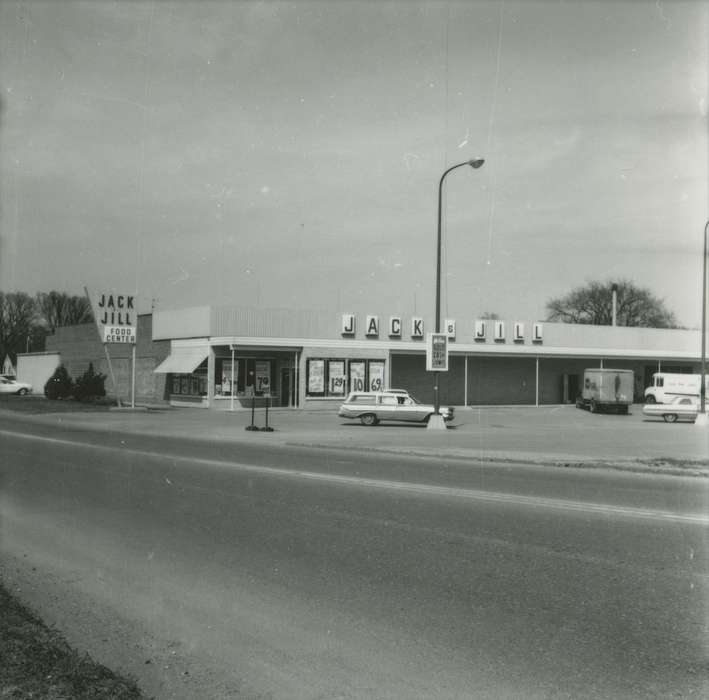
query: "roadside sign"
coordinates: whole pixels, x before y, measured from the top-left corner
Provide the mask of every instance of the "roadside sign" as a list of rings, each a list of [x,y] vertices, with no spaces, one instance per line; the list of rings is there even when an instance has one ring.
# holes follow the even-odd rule
[[[119,294],[108,291],[102,292],[92,301],[87,292],[87,296],[91,302],[96,322],[102,342],[106,344],[135,344],[137,333],[137,318],[135,308],[135,296],[126,294]]]
[[[448,338],[447,333],[429,333],[427,337],[426,368],[427,371],[448,371]]]
[[[103,326],[103,343],[125,343],[136,344],[136,326]]]

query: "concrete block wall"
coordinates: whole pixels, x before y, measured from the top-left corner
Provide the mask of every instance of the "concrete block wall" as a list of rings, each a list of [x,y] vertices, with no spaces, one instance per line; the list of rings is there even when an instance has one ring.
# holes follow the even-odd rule
[[[107,375],[105,386],[108,396],[116,396],[126,403],[131,398],[131,364],[132,346],[127,344],[112,344],[108,346],[111,363],[117,386],[113,386],[103,345],[99,338],[95,324],[84,324],[57,329],[54,335],[48,336],[46,346],[47,350],[58,352],[65,367],[72,378],[79,378],[88,368],[90,362],[96,371]],[[168,356],[170,345],[169,341],[152,341],[152,317],[148,314],[138,316],[136,352],[136,401],[161,403],[167,401],[166,386],[167,375],[154,373],[154,368]]]

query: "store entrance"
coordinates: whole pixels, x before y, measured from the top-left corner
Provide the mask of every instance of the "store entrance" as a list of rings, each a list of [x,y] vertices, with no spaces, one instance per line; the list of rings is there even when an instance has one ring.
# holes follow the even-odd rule
[[[292,370],[289,368],[282,368],[281,373],[280,391],[281,401],[281,406],[286,407],[290,406],[292,380]]]
[[[562,378],[562,402],[566,404],[569,403],[574,403],[580,392],[579,385],[579,374],[564,374]]]

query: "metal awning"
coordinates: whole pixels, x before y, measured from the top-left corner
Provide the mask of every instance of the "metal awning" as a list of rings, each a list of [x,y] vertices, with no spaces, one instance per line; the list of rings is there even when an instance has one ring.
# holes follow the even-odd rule
[[[173,348],[170,355],[153,371],[156,373],[167,373],[190,374],[208,357],[208,351],[206,348]]]

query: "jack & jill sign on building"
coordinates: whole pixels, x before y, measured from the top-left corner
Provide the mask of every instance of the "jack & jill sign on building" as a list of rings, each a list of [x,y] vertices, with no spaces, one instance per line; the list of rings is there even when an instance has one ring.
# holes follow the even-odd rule
[[[137,319],[134,308],[134,295],[118,295],[111,293],[104,293],[99,295],[94,309],[98,326],[101,334],[102,342],[107,343],[120,343],[135,344],[137,333]]]

